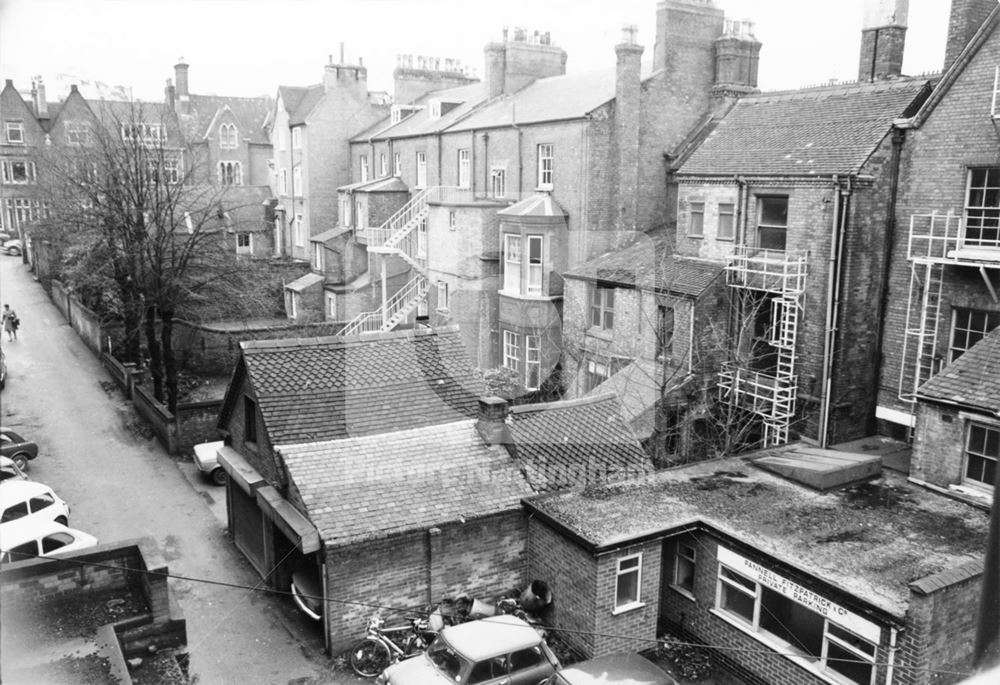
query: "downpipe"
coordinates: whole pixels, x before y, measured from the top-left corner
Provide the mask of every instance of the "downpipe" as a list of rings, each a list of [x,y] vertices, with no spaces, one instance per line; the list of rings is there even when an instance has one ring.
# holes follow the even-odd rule
[[[845,186],[836,174],[833,180],[835,193],[833,219],[831,223],[831,238],[828,262],[828,274],[823,361],[822,362],[822,392],[819,422],[818,439],[820,448],[827,448],[828,438],[832,388],[833,363],[840,299],[840,287],[842,272],[844,234],[846,229],[849,201],[852,191],[849,176]]]

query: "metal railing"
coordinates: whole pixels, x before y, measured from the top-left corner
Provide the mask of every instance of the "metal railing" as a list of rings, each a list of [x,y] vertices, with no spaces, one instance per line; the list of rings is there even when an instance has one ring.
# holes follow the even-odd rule
[[[410,281],[375,311],[363,312],[353,319],[341,330],[340,334],[345,336],[373,332],[390,330],[399,323],[399,319],[409,313],[427,294],[429,287],[427,280],[420,275]]]
[[[984,225],[971,227],[961,215],[950,210],[943,214],[935,212],[911,215],[908,241],[907,258],[912,261],[934,261],[952,263],[960,263],[964,261],[979,262],[1000,262],[1000,228],[990,226],[986,218],[982,219]]]
[[[748,246],[737,246],[726,268],[728,285],[777,293],[800,293],[804,291],[808,265],[808,252],[772,250]]]

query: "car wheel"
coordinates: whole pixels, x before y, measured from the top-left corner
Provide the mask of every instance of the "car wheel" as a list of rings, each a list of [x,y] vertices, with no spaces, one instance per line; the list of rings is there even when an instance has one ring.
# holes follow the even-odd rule
[[[377,676],[389,666],[390,654],[388,647],[380,641],[373,638],[365,638],[356,644],[351,650],[349,659],[352,668],[358,675],[369,678]]]
[[[10,255],[15,256],[19,256],[21,253],[20,249],[16,248],[17,247],[13,247],[8,249],[7,253]]]
[[[22,470],[26,470],[28,463],[28,456],[24,453],[19,453],[12,456],[11,458],[15,465]]]
[[[227,481],[227,474],[223,468],[217,466],[211,473],[211,479],[213,483],[218,486],[224,486]]]
[[[65,526],[68,526],[68,519],[64,516],[59,516],[54,520],[58,523]]]

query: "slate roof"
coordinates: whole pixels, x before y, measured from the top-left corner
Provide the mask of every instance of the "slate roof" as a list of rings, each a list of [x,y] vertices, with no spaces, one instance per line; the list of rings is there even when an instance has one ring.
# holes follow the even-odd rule
[[[565,278],[589,281],[598,281],[683,296],[696,297],[702,294],[724,270],[725,263],[670,254],[670,243],[668,238],[661,233],[640,235],[634,243],[623,248],[607,252],[564,273]]]
[[[293,126],[304,123],[308,116],[325,93],[324,85],[320,84],[316,84],[305,87],[287,86],[279,86],[279,94],[289,117],[289,124]]]
[[[661,387],[664,377],[663,363],[653,360],[640,358],[633,361],[589,392],[583,397],[595,397],[613,392],[619,399],[622,416],[638,439],[643,440],[651,436],[655,428],[656,408],[663,394]],[[685,377],[683,370],[671,363],[666,373],[668,380],[679,384]]]
[[[889,131],[894,119],[911,115],[927,96],[930,82],[926,79],[904,78],[872,83],[857,83],[746,96],[738,101],[714,130],[679,169],[680,175],[779,175],[846,174],[858,172],[876,147]]]
[[[562,75],[539,79],[517,92],[493,101],[448,130],[458,131],[524,124],[582,118],[615,97],[616,70],[612,68]],[[643,79],[649,76],[649,63],[642,63]]]
[[[277,447],[306,509],[306,513],[328,547],[346,544],[520,508],[520,499],[532,493],[525,480],[503,447],[485,445],[476,428],[474,418],[449,423],[347,439]]]
[[[599,397],[549,403],[516,406],[511,409],[508,422],[513,451],[533,490],[540,492],[642,476],[652,472],[652,464],[621,415],[619,402],[614,394],[605,394]]]
[[[418,99],[415,104],[424,107],[396,124],[389,124],[392,119],[388,118],[352,138],[352,142],[363,142],[372,138],[377,140],[400,137],[417,136],[434,133],[447,129],[455,122],[479,106],[485,100],[485,89],[482,83],[476,82],[467,85],[430,92]],[[462,103],[438,118],[431,120],[429,102],[435,99],[446,101],[458,101]]]
[[[710,527],[831,584],[903,620],[909,598],[909,584],[967,563],[982,563],[989,525],[989,513],[907,483],[905,475],[885,471],[882,485],[868,484],[822,494],[753,467],[742,458],[726,458],[701,462],[659,472],[645,479],[605,487],[555,493],[526,499],[527,509],[576,535],[583,546],[598,550],[623,546],[636,539],[669,533],[691,525]]]
[[[215,121],[216,117],[221,115],[222,110],[228,108],[239,124],[240,142],[247,140],[254,143],[265,144],[271,142],[263,125],[274,103],[267,97],[230,97],[210,95],[199,95],[191,94],[189,102],[191,112],[184,112],[183,104],[179,103],[177,108],[179,120],[189,140],[200,140],[204,138]]]
[[[328,440],[438,424],[476,416],[482,386],[470,363],[455,325],[436,329],[418,329],[371,335],[241,342],[242,358],[272,445]]]
[[[988,334],[960,357],[922,385],[917,393],[919,398],[942,401],[986,410],[992,412],[1000,412],[1000,326]]]
[[[531,195],[524,199],[512,205],[497,212],[498,215],[505,216],[566,217],[567,213],[554,199],[549,192],[540,192]]]
[[[284,284],[285,289],[291,290],[297,292],[301,292],[312,286],[325,281],[324,276],[310,272],[289,283]]]

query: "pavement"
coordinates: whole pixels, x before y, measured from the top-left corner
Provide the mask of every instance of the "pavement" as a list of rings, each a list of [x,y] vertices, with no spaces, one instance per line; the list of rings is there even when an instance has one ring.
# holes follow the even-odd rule
[[[321,630],[296,609],[288,597],[263,593],[260,578],[227,536],[224,490],[204,480],[190,461],[168,455],[155,440],[149,439],[132,407],[109,379],[93,352],[85,346],[20,259],[0,255],[0,299],[17,310],[22,323],[16,342],[0,341],[7,356],[8,380],[0,396],[0,421],[39,443],[39,457],[30,464],[29,477],[49,485],[72,506],[71,525],[96,535],[104,543],[147,536],[156,541],[174,577],[170,584],[186,618],[192,680],[200,684],[293,683],[300,685],[365,682],[335,668],[335,662],[324,654]],[[0,680],[13,683],[6,675],[0,662]]]

